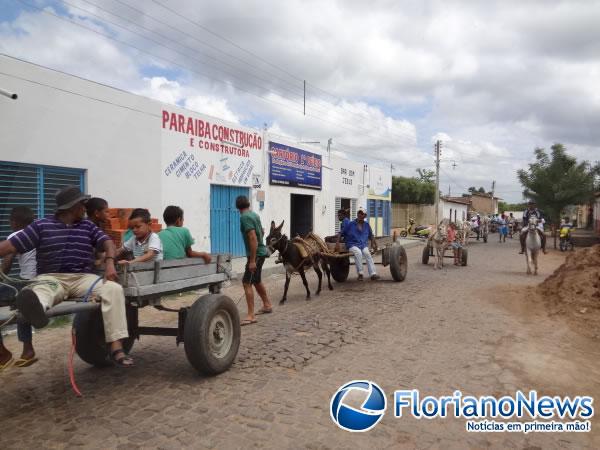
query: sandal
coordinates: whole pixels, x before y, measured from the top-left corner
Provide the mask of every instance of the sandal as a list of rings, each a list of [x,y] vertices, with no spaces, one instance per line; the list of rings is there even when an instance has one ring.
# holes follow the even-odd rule
[[[129,368],[134,367],[134,363],[132,358],[126,354],[123,349],[119,349],[111,352],[111,359],[115,366],[123,368]],[[116,356],[120,354],[123,355],[119,358]]]
[[[269,314],[273,312],[273,310],[272,308],[264,309],[266,308],[262,308],[254,314],[258,315]]]

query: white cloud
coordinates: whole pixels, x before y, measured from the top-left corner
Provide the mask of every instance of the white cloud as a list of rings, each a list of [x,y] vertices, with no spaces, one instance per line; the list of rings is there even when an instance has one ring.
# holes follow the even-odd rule
[[[413,176],[415,167],[432,167],[432,141],[444,140],[444,157],[457,161],[458,167],[443,169],[458,185],[489,184],[495,178],[498,188],[519,198],[515,171],[532,159],[533,148],[561,142],[578,158],[593,160],[599,155],[600,83],[600,1],[512,1],[468,2],[454,0],[413,2],[340,0],[325,2],[314,0],[247,0],[242,11],[238,2],[206,1],[200,9],[195,1],[179,0],[164,3],[187,19],[180,18],[152,2],[125,2],[153,17],[145,16],[112,0],[92,0],[98,7],[76,0],[71,0],[81,7],[155,40],[151,42],[75,8],[67,7],[75,22],[137,46],[141,52],[42,13],[22,11],[16,19],[4,20],[0,11],[0,50],[11,55],[231,121],[260,126],[266,121],[270,130],[301,140],[333,141],[333,150],[366,158],[383,158],[396,162],[396,172]],[[205,26],[254,53],[246,53],[185,20]],[[303,80],[308,80],[307,115],[303,116]],[[123,17],[154,31],[154,35],[123,21]],[[42,7],[51,4],[50,0],[37,0]],[[115,12],[121,17],[110,16],[100,8]],[[316,87],[336,94],[334,99]]]

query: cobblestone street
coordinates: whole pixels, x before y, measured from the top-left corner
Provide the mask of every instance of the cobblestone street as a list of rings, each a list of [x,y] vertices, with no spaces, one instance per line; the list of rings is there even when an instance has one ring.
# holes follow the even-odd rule
[[[395,419],[389,398],[395,389],[419,389],[422,395],[450,395],[457,389],[472,395],[514,395],[515,390],[535,389],[543,395],[600,395],[600,368],[596,343],[578,335],[558,318],[547,315],[542,309],[527,308],[523,288],[539,283],[564,261],[560,251],[541,256],[539,277],[526,276],[524,256],[518,255],[517,240],[500,245],[492,234],[488,244],[474,242],[469,248],[469,266],[456,268],[448,258],[442,271],[421,264],[421,246],[408,249],[409,267],[406,281],[394,283],[388,269],[378,266],[383,281],[356,282],[353,266],[348,281],[305,302],[301,279],[293,277],[286,306],[277,306],[283,291],[284,275],[270,275],[266,285],[276,307],[273,314],[258,316],[258,324],[242,328],[242,342],[237,360],[228,372],[213,378],[200,378],[188,363],[183,348],[177,348],[173,338],[144,336],[131,350],[137,366],[130,370],[92,368],[76,358],[75,371],[83,399],[76,398],[69,385],[67,360],[70,343],[70,327],[44,330],[33,337],[40,361],[28,369],[13,368],[0,376],[1,398],[2,448],[68,448],[79,446],[94,448],[400,448],[600,448],[600,437],[592,420],[592,433],[466,433],[464,419]],[[329,400],[338,387],[353,379],[372,379],[388,393],[388,414],[368,433],[349,433],[336,428],[329,416]],[[141,324],[176,323],[175,315],[146,308],[140,314]],[[224,292],[237,302],[243,293],[238,280]],[[16,352],[20,346],[13,335],[5,343]],[[191,297],[167,301],[168,306],[193,301]],[[316,291],[316,275],[309,275],[310,290]],[[238,301],[242,317],[245,312],[245,299]]]

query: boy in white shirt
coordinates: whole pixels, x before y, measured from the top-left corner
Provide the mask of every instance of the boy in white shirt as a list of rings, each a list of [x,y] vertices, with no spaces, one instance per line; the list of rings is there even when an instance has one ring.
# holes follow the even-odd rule
[[[127,264],[136,262],[157,261],[163,259],[163,252],[161,240],[158,235],[151,230],[151,215],[147,209],[138,208],[133,210],[129,219],[129,224],[135,236],[124,242],[121,248],[117,251],[117,259],[119,264]],[[134,256],[132,260],[121,259],[126,253],[130,253]]]
[[[13,360],[12,353],[3,345],[1,333],[0,335],[0,371],[14,365],[18,367],[27,367],[37,362],[34,349],[32,343],[32,328],[30,324],[22,323],[17,323],[17,334],[18,338],[23,344],[23,348],[21,356],[17,360]],[[13,254],[6,256],[2,259],[2,272],[8,274],[12,266],[15,256],[19,266],[19,278],[26,280],[30,280],[36,277],[37,271],[36,251],[35,249],[23,254]],[[11,228],[14,232],[8,236],[8,240],[15,235],[21,230],[33,222],[34,218],[33,210],[26,206],[18,206],[12,209],[9,220]]]

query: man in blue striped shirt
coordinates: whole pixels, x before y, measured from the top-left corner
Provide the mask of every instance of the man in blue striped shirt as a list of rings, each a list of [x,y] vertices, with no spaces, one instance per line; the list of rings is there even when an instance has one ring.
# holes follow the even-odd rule
[[[134,361],[124,353],[121,340],[128,337],[124,295],[122,287],[115,282],[118,278],[114,263],[116,249],[114,243],[103,231],[90,221],[84,219],[85,201],[90,197],[85,195],[75,186],[68,186],[58,192],[56,196],[57,210],[55,215],[37,220],[6,241],[0,242],[0,257],[12,253],[24,253],[33,249],[37,249],[37,275],[33,287],[21,290],[16,300],[17,308],[27,321],[37,328],[45,327],[49,321],[44,311],[70,297],[83,297],[99,278],[93,274],[94,266],[94,249],[102,250],[106,253],[104,281],[95,284],[92,293],[101,299],[101,308],[104,325],[106,342],[110,344],[111,357],[116,364],[123,367],[131,367]]]

